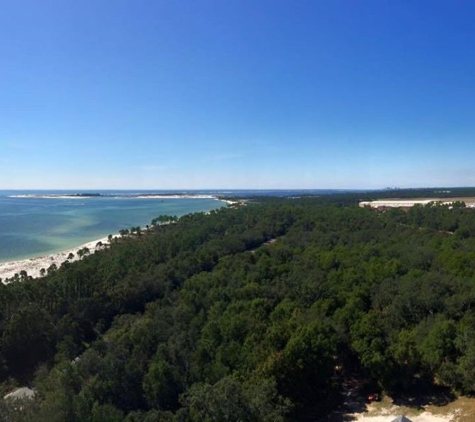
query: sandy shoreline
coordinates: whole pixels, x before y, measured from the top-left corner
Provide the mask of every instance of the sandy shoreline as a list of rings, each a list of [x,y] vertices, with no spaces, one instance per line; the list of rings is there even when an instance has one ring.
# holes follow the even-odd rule
[[[108,237],[103,237],[66,250],[41,256],[5,262],[0,262],[0,279],[4,282],[6,279],[11,278],[22,271],[26,271],[28,276],[35,278],[41,276],[40,270],[47,270],[53,263],[59,268],[64,261],[74,262],[80,259],[77,253],[80,249],[87,248],[90,254],[94,253],[97,249],[102,249],[110,243]],[[140,199],[157,199],[162,198],[171,199],[177,198],[214,199],[229,205],[239,204],[241,202],[224,199],[220,199],[214,196],[208,195],[195,195],[191,196],[179,195],[157,196],[147,195],[145,196],[138,196],[133,198]],[[67,258],[71,253],[75,256],[70,259]],[[117,233],[114,237],[121,237]],[[48,196],[42,195],[43,198]],[[79,197],[71,197],[74,198],[81,198]]]
[[[104,245],[110,244],[107,236],[60,252],[44,255],[37,257],[29,258],[13,261],[0,263],[0,278],[4,281],[8,278],[12,278],[16,273],[18,274],[23,270],[27,272],[28,276],[36,277],[40,277],[41,268],[46,270],[54,263],[59,268],[62,263],[67,260],[71,263],[80,259],[77,253],[80,249],[88,248],[90,254],[94,253],[96,250],[104,248]],[[71,259],[66,258],[71,252],[75,256]]]
[[[14,261],[0,262],[0,279],[3,281],[14,276],[22,271],[26,271],[29,276],[36,278],[41,276],[40,272],[42,269],[47,270],[53,263],[59,268],[63,262],[67,261],[72,262],[79,260],[77,253],[80,249],[87,248],[90,254],[94,253],[98,249],[104,248],[109,242],[108,238],[104,237],[86,243],[60,252],[52,253],[30,258],[26,258]],[[126,199],[212,199],[232,206],[238,202],[219,198],[215,195],[205,194],[139,194],[135,195],[122,195],[100,196],[110,198],[114,197]],[[78,195],[48,194],[21,194],[17,195],[9,195],[13,198],[30,198],[53,199],[80,199],[97,198],[96,196]],[[70,254],[74,255],[72,259],[67,259]],[[96,246],[100,241],[103,246]],[[121,237],[118,234],[113,237]]]

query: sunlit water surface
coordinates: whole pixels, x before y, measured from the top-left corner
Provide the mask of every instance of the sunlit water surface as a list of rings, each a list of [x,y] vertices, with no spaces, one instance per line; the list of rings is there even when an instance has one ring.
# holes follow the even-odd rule
[[[137,198],[133,196],[114,196],[114,192],[108,191],[101,192],[106,197],[68,198],[14,197],[16,195],[52,193],[50,192],[0,191],[0,262],[4,262],[43,255],[71,248],[118,232],[122,229],[138,225],[144,227],[154,218],[163,214],[180,216],[195,212],[205,212],[222,207],[225,203],[210,198],[176,199],[165,199]]]

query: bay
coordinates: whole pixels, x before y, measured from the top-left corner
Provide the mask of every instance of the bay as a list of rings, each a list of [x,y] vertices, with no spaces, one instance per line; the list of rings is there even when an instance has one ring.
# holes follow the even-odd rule
[[[94,191],[98,196],[87,197],[81,196],[72,197],[68,195],[80,194],[84,191],[0,191],[0,262],[6,262],[59,252],[118,232],[122,229],[137,226],[145,227],[154,218],[160,215],[183,215],[196,212],[208,212],[226,205],[224,202],[211,198],[196,197],[192,198],[166,198],[136,197],[142,193],[148,195],[155,193],[161,194],[182,193],[163,191],[146,192],[116,191]]]

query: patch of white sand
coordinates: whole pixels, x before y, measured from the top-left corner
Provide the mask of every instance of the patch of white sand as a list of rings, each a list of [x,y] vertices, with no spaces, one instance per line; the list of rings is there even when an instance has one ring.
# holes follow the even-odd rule
[[[413,422],[449,422],[453,421],[455,415],[449,415],[445,416],[435,415],[429,412],[424,412],[417,416],[406,416]],[[391,422],[395,419],[400,415],[396,413],[391,415],[367,416],[361,414],[355,415],[355,421],[360,422]]]

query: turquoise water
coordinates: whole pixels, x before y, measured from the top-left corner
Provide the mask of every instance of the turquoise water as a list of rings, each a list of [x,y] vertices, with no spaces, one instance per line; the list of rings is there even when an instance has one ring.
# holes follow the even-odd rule
[[[203,198],[156,199],[148,198],[138,198],[128,193],[116,196],[114,192],[100,192],[108,196],[81,198],[12,197],[12,195],[39,194],[47,194],[51,192],[26,192],[0,191],[0,262],[4,262],[43,255],[68,249],[116,233],[122,229],[139,225],[144,228],[154,218],[161,214],[181,216],[192,212],[205,212],[222,207],[224,203],[213,199]],[[63,192],[53,192],[58,195]]]

